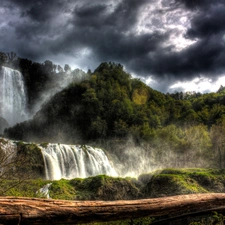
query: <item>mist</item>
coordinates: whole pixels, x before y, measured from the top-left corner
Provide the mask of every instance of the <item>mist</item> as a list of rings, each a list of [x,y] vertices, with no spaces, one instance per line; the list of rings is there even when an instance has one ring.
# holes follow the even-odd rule
[[[65,72],[61,70],[62,71],[57,71],[54,75],[50,77],[50,81],[46,86],[44,90],[38,98],[38,99],[32,107],[30,114],[30,119],[41,109],[42,105],[46,103],[57,93],[61,91],[69,85],[69,84],[74,83],[78,83],[89,78],[89,75],[85,72],[83,70],[76,68],[78,69],[71,70],[70,68],[69,70]]]

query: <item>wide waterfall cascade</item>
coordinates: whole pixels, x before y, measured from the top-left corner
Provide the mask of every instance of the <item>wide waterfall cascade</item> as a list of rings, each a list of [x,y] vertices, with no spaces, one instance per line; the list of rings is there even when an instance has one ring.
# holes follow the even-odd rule
[[[0,117],[2,117],[7,120],[8,124],[11,126],[19,122],[26,120],[27,116],[26,110],[27,108],[27,99],[24,81],[22,74],[19,71],[11,69],[6,67],[2,67],[0,71]]]
[[[58,180],[62,178],[68,179],[77,178],[85,178],[91,176],[95,176],[101,174],[105,174],[111,176],[117,176],[117,174],[113,167],[111,166],[109,161],[103,150],[84,145],[75,145],[53,144],[49,144],[46,148],[41,147],[45,165],[46,180]]]

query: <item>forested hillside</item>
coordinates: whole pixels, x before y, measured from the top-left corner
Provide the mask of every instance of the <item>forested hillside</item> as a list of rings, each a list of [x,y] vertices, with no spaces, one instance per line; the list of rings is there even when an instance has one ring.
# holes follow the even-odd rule
[[[198,166],[219,167],[223,168],[225,165],[225,149],[223,141],[223,137],[225,134],[225,92],[222,87],[217,93],[201,94],[197,93],[184,93],[164,94],[152,89],[141,81],[133,78],[124,70],[122,65],[109,62],[100,64],[94,71],[87,74],[86,79],[80,82],[74,80],[69,86],[58,93],[49,101],[43,105],[41,110],[37,112],[32,120],[24,122],[6,130],[5,135],[10,138],[29,141],[38,141],[75,143],[80,142],[86,143],[91,142],[100,143],[113,140],[123,142],[129,137],[133,137],[134,145],[142,146],[152,158],[161,163],[169,162],[169,158],[173,158],[173,162],[170,166]],[[46,61],[44,65],[46,67],[48,63]]]

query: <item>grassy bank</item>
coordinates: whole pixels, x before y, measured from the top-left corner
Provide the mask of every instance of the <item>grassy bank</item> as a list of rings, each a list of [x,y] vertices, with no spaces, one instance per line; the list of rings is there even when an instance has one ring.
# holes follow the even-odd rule
[[[215,192],[216,193],[225,192],[225,170],[211,169],[200,169],[197,168],[193,169],[167,169],[155,171],[151,173],[140,175],[137,179],[133,178],[118,178],[101,175],[84,179],[78,178],[70,180],[63,179],[55,181],[50,181],[39,179],[25,181],[19,185],[7,190],[7,187],[11,186],[16,181],[8,180],[1,181],[1,190],[6,190],[1,195],[10,196],[33,197],[43,197],[37,191],[45,185],[49,183],[52,184],[49,190],[50,197],[54,199],[79,200],[114,200],[125,199],[123,200],[146,198],[151,198],[184,194]],[[98,223],[90,223],[90,225],[107,225],[111,224],[126,225],[142,225],[149,224],[155,219],[147,217],[141,219],[121,221]]]
[[[55,181],[50,181],[39,179],[31,180],[27,180],[16,186],[8,190],[7,187],[13,186],[14,180],[5,180],[1,181],[1,190],[4,190],[1,195],[31,197],[38,197],[36,192],[46,184],[48,183],[52,183],[50,190],[50,197],[56,199],[79,200],[109,200],[150,198],[183,194],[215,192],[216,193],[225,192],[225,170],[211,169],[201,169],[196,168],[194,169],[167,169],[155,171],[151,173],[141,175],[137,178],[127,178],[111,177],[104,175],[100,175],[83,179],[77,178],[69,180],[63,179]]]

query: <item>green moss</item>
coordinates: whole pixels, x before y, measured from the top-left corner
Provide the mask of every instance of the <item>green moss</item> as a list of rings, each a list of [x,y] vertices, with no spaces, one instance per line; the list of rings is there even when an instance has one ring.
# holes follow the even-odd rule
[[[33,180],[29,180],[24,182],[20,185],[7,191],[5,195],[17,196],[32,197],[38,197],[35,192],[46,184],[51,182],[50,193],[51,198],[55,199],[80,200],[108,200],[131,199],[139,198],[140,194],[139,189],[129,180],[122,178],[117,178],[109,177],[104,175],[100,175],[95,177],[91,177],[84,179],[78,178],[70,180],[63,179],[55,181],[48,181],[40,179]],[[15,181],[9,181],[5,180],[4,182],[0,183],[1,188],[5,189]]]
[[[216,172],[214,173],[218,174],[218,170],[214,169],[197,168],[181,168],[177,169],[173,168],[167,168],[169,169],[164,169],[159,173],[166,174],[184,174],[188,175],[189,174],[196,173],[211,174],[212,172]]]
[[[55,181],[48,181],[40,179],[27,181],[23,183],[18,187],[7,192],[8,195],[33,197],[39,188],[50,182],[52,183],[50,190],[50,196],[55,199],[86,200],[109,200],[132,199],[178,195],[183,194],[217,192],[225,192],[225,175],[222,170],[204,169],[167,169],[165,170],[158,171],[140,176],[139,180],[132,178],[117,178],[104,175],[99,175],[94,177],[90,177],[85,179],[77,178],[70,180],[63,179]],[[0,182],[0,190],[7,189],[7,186],[12,186],[11,184],[16,181],[5,181]]]
[[[170,169],[158,170],[152,173],[141,175],[139,178],[139,180],[146,184],[142,191],[143,191],[146,197],[155,197],[176,195],[183,194],[199,193],[214,192],[225,192],[225,175],[224,170],[214,169],[190,168],[178,169],[168,168]]]
[[[98,176],[86,178],[87,179],[74,179],[70,181],[71,185],[73,185],[76,190],[76,199],[85,200],[89,199],[98,200],[110,200],[129,199],[133,199],[137,198],[141,196],[141,194],[136,184],[132,179],[118,178],[111,177],[104,175],[98,175]]]
[[[41,150],[38,146],[38,145],[33,143],[29,143],[17,142],[17,149],[18,155],[23,156],[27,158],[28,166],[27,164],[26,172],[32,172],[34,176],[41,177],[43,177],[44,171],[44,161],[43,156]]]
[[[10,186],[14,186],[16,183],[16,181],[14,180],[7,180],[1,181],[0,185],[1,189],[7,190],[8,191],[4,192],[3,195],[8,196],[28,197],[38,197],[36,193],[39,189],[49,182],[41,179],[37,179],[33,180],[26,180],[14,187],[9,189],[9,190],[6,189]]]
[[[208,192],[198,184],[195,180],[190,178],[189,176],[174,174],[157,174],[159,175],[154,175],[149,183],[148,183],[146,191],[147,191],[146,195],[150,195],[150,197],[168,196],[181,194],[202,193]]]
[[[195,193],[218,192],[225,192],[225,175],[224,170],[204,169],[197,168],[191,169],[178,169],[168,168],[170,169],[158,170],[148,174],[141,175],[139,179],[145,180],[145,182],[140,182],[133,178],[115,178],[104,175],[100,175],[83,179],[79,178],[69,180],[63,179],[55,181],[49,181],[40,179],[28,180],[17,186],[5,192],[4,195],[9,196],[40,197],[36,193],[38,190],[48,183],[52,183],[50,190],[50,197],[54,199],[81,200],[108,200],[131,199],[156,197]],[[88,223],[91,225],[111,225],[115,224],[122,225],[134,224],[138,225],[151,224],[152,218],[147,217],[138,219],[100,223]],[[0,189],[6,189],[13,184],[15,181],[4,180],[0,182]]]
[[[51,198],[56,199],[61,199],[72,200],[76,199],[76,191],[73,185],[72,186],[69,180],[62,179],[58,181],[53,181],[50,190],[50,194]]]

